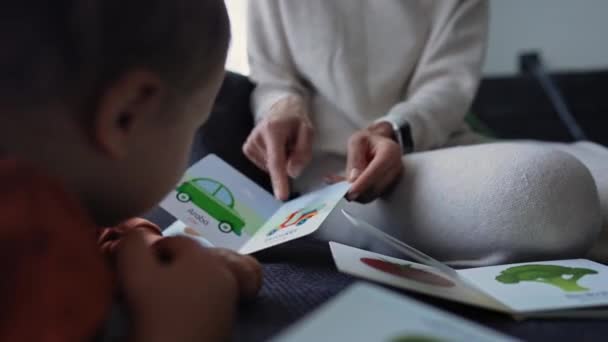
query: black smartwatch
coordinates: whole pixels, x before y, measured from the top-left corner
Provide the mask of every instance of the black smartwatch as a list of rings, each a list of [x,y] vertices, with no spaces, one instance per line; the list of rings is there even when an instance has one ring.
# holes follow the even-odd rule
[[[403,155],[413,152],[414,146],[410,126],[406,121],[403,125],[399,126],[395,123],[387,120],[393,127],[393,132],[397,141],[400,146]]]

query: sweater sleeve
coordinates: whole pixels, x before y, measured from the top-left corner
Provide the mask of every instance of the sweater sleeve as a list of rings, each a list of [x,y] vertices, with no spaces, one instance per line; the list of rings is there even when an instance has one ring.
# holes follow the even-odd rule
[[[423,52],[406,90],[405,100],[395,105],[380,121],[388,121],[399,126],[409,124],[415,151],[424,151],[440,147],[447,142],[451,134],[455,133],[463,124],[465,116],[476,92],[485,55],[488,26],[488,3],[484,0],[463,0],[454,2],[453,6],[441,6],[439,13],[434,13],[433,26]]]
[[[277,0],[266,0],[249,2],[248,15],[248,54],[251,73],[250,77],[257,85],[252,95],[252,108],[257,122],[261,120],[275,103],[289,95],[298,98],[302,104],[307,107],[309,100],[309,92],[296,69],[287,38],[281,15],[281,2]]]

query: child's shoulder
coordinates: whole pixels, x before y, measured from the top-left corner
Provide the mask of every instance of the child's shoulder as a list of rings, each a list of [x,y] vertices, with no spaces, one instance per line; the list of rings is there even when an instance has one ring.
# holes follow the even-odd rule
[[[0,290],[0,302],[7,303],[3,308],[4,315],[10,316],[11,325],[0,325],[0,340],[32,340],[43,341],[61,336],[60,340],[82,340],[95,332],[106,315],[112,300],[112,287],[110,273],[97,247],[95,236],[95,227],[76,199],[67,192],[59,183],[30,166],[13,160],[0,160],[0,240],[0,269],[4,283]]]

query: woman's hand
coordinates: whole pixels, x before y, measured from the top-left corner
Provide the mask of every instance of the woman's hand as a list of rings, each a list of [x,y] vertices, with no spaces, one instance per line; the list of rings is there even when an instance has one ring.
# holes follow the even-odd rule
[[[270,174],[275,196],[281,200],[286,200],[289,196],[289,177],[296,179],[312,158],[312,148],[313,128],[308,116],[305,105],[300,98],[289,96],[272,105],[269,115],[259,123],[254,129],[243,146],[243,153],[256,165]]]
[[[350,138],[348,144],[346,176],[348,181],[353,184],[347,196],[347,200],[365,203],[370,202],[389,191],[399,178],[403,169],[401,148],[395,140],[392,126],[385,122],[380,122],[353,134]]]

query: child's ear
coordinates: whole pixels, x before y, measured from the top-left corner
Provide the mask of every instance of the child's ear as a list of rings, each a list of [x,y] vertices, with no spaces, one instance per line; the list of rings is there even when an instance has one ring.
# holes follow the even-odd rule
[[[112,158],[120,159],[127,156],[130,148],[139,134],[146,133],[141,131],[150,125],[150,120],[155,119],[164,101],[165,91],[162,81],[153,73],[141,70],[134,70],[126,73],[108,87],[101,96],[94,119],[94,138],[99,147]]]

